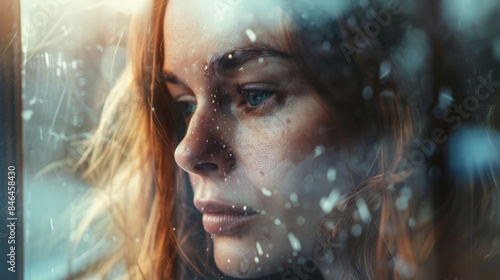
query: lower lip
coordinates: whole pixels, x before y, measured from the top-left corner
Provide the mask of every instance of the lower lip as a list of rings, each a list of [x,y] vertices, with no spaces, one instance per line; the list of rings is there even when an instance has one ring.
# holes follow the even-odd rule
[[[229,235],[238,232],[242,228],[253,220],[257,218],[258,215],[256,214],[241,215],[232,213],[203,213],[203,223],[205,231],[211,234]]]

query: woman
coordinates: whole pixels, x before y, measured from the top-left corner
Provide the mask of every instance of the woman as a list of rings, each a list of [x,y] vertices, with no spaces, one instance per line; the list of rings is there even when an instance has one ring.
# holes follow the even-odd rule
[[[400,2],[373,3],[374,14],[353,3],[337,4],[327,1],[246,1],[156,0],[148,11],[134,22],[131,42],[131,62],[107,102],[96,136],[81,160],[86,176],[98,184],[97,193],[103,195],[81,227],[86,226],[107,209],[113,222],[105,225],[107,234],[118,241],[115,251],[98,262],[93,270],[110,277],[111,268],[123,265],[125,279],[189,279],[200,275],[210,279],[224,275],[239,278],[276,277],[286,279],[439,279],[473,271],[456,264],[484,257],[484,252],[459,246],[449,255],[437,250],[448,246],[438,228],[456,224],[455,217],[442,216],[441,207],[432,204],[432,181],[425,176],[425,165],[409,160],[416,135],[413,110],[394,78],[401,78],[387,52],[397,42],[389,39],[397,29],[404,8]],[[479,218],[457,233],[457,242],[471,240],[477,225],[483,234],[493,217],[470,212],[471,217]],[[480,191],[483,207],[492,207],[489,187],[496,182],[489,178]],[[467,205],[477,205],[475,200],[462,200],[454,194],[443,191],[443,197]],[[446,258],[453,264],[452,268],[434,267]],[[495,239],[487,237],[482,241],[488,245]],[[446,207],[445,213],[455,213]]]

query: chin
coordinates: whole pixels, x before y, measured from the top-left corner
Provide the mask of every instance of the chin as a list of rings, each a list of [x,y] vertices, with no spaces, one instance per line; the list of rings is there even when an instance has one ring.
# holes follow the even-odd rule
[[[252,237],[230,236],[219,236],[213,235],[214,256],[215,262],[219,270],[229,276],[243,279],[256,278],[272,274],[280,271],[281,260],[266,258],[266,254],[259,255],[256,248],[256,242]]]

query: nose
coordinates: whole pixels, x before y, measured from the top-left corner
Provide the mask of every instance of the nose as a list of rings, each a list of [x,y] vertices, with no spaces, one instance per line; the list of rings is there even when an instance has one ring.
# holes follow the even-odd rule
[[[177,164],[187,172],[201,176],[215,176],[221,178],[230,174],[235,167],[235,157],[230,144],[231,134],[231,122],[223,115],[221,111],[210,104],[201,105],[199,101],[198,107],[192,116],[185,136],[175,150],[175,159]]]

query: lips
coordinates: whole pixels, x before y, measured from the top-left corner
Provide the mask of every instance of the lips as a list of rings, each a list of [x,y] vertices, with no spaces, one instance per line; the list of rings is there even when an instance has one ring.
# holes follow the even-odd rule
[[[258,217],[257,212],[250,210],[245,206],[230,205],[225,203],[220,203],[212,201],[195,201],[195,207],[203,213],[203,219],[202,219],[205,231],[211,234],[224,235],[230,235],[238,232]]]

